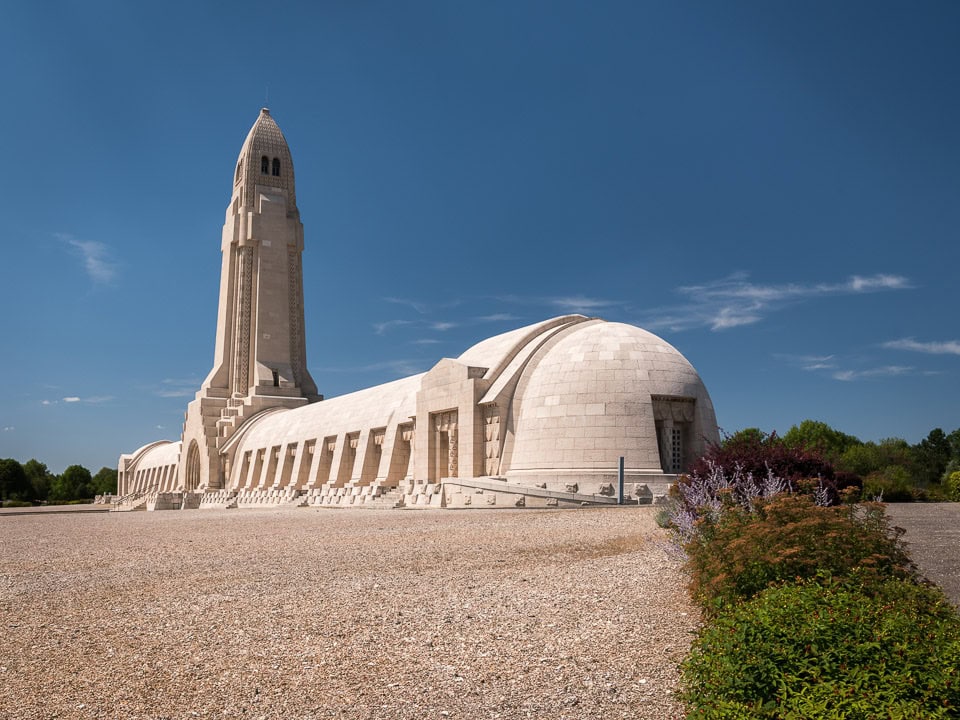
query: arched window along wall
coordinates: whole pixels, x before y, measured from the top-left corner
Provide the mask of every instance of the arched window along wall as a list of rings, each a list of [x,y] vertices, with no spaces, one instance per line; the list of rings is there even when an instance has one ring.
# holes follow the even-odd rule
[[[196,441],[192,441],[188,453],[186,468],[186,476],[184,486],[184,490],[189,491],[195,491],[199,485],[201,471],[200,460],[200,451]]]
[[[265,155],[261,157],[261,174],[265,175],[269,173],[269,158]]]
[[[280,162],[279,158],[274,157],[272,163],[272,175],[278,177],[280,176]]]

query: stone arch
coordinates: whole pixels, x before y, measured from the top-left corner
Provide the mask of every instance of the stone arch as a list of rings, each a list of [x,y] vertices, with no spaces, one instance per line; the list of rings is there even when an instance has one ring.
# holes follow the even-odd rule
[[[196,491],[200,483],[201,467],[200,448],[195,440],[191,442],[188,452],[184,482],[184,490],[189,492]]]

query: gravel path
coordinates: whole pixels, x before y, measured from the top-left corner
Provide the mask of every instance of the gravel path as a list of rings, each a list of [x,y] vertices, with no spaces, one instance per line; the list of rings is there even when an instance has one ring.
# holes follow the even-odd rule
[[[686,652],[699,615],[684,593],[685,581],[650,508],[609,508],[568,511],[504,511],[237,510],[4,517],[0,522],[0,718],[683,718],[672,696],[679,661]]]
[[[954,604],[960,609],[960,503],[902,503],[887,505],[887,512],[895,524],[905,529],[904,539],[908,544],[908,552],[926,577],[939,585]]]

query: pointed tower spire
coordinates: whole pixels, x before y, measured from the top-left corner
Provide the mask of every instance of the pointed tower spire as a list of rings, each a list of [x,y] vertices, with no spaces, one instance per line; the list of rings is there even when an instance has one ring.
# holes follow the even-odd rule
[[[293,163],[286,139],[267,108],[263,108],[244,141],[235,169],[232,195],[222,232],[222,258],[217,329],[213,367],[188,410],[184,430],[181,463],[181,476],[187,479],[185,490],[220,487],[223,472],[218,451],[239,427],[254,414],[272,407],[295,407],[321,399],[306,364],[302,274],[303,228],[296,203]]]

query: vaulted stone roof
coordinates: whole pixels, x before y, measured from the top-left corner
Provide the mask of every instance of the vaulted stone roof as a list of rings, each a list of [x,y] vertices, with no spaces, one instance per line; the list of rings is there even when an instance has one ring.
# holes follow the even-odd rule
[[[275,187],[286,189],[288,196],[288,208],[295,209],[296,204],[294,174],[292,157],[285,137],[267,108],[262,108],[259,116],[250,130],[239,154],[235,179],[235,184],[243,183],[243,205],[250,205],[254,200],[254,189],[256,185]],[[278,161],[279,174],[274,174],[274,160]],[[263,172],[262,159],[266,158],[266,172]]]

